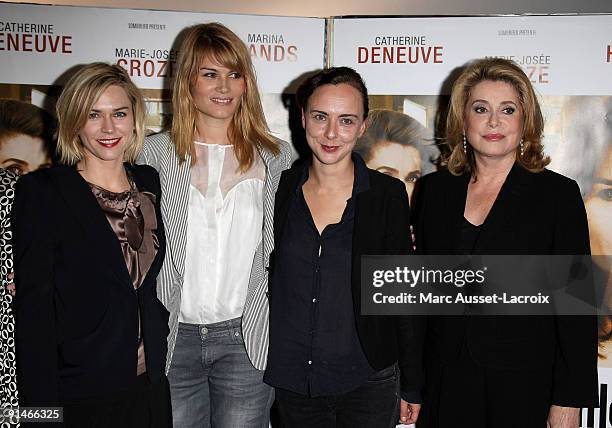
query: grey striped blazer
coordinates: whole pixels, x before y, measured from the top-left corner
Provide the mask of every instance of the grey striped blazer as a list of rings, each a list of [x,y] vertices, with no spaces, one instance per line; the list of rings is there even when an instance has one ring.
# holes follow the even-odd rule
[[[166,373],[169,369],[178,331],[181,296],[185,266],[187,231],[188,199],[190,180],[190,157],[180,165],[168,132],[147,137],[138,162],[151,165],[159,172],[162,192],[161,207],[167,241],[167,252],[158,279],[157,295],[170,313]],[[268,283],[267,270],[269,256],[273,248],[273,219],[275,194],[282,171],[290,166],[291,152],[287,143],[279,140],[281,153],[275,156],[264,150],[258,151],[266,167],[263,200],[264,212],[262,238],[254,256],[242,320],[242,328],[246,349],[253,366],[260,370],[265,369],[268,347],[269,306],[266,294]]]

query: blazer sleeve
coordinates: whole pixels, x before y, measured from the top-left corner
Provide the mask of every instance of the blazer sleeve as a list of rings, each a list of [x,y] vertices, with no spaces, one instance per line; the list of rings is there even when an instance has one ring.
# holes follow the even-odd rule
[[[148,138],[145,138],[145,142],[144,143],[141,151],[138,156],[135,163],[139,164],[150,165],[150,160],[149,147],[150,143]]]
[[[398,363],[400,370],[400,383],[402,399],[412,403],[421,403],[421,390],[423,383],[423,360],[424,318],[416,316],[397,316],[397,323]],[[400,189],[394,189],[387,208],[392,217],[388,224],[387,237],[386,241],[391,254],[407,255],[413,253],[413,243],[410,230],[410,213],[408,197],[403,184]]]
[[[160,155],[165,150],[171,150],[173,149],[169,134],[166,132],[152,135],[145,138],[142,150],[138,156],[136,162],[138,164],[143,164],[151,166],[159,172],[160,166]]]
[[[283,170],[289,169],[291,167],[292,157],[292,150],[290,146],[287,142],[283,141],[281,141],[281,152],[283,156]]]
[[[597,320],[595,316],[556,316],[557,351],[554,363],[552,403],[559,406],[580,407],[598,407],[597,350]],[[554,232],[554,254],[590,254],[588,226],[586,212],[577,183],[572,181],[559,189],[558,201],[564,201],[556,209],[557,216]]]
[[[15,304],[17,376],[20,406],[59,406],[59,384],[58,357],[54,295],[54,228],[49,220],[53,215],[51,207],[45,202],[49,198],[48,194],[51,190],[45,176],[32,173],[18,180],[12,214],[14,263],[16,290]]]

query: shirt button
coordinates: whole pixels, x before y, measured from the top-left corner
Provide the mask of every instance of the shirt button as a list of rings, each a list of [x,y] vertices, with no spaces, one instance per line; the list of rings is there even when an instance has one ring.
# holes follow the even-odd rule
[[[314,303],[316,303],[317,299],[315,298],[313,298],[312,301]]]
[[[201,333],[204,335],[208,333],[208,329],[206,327],[202,327],[201,329]]]
[[[308,362],[309,365],[312,365],[312,361],[310,359]]]

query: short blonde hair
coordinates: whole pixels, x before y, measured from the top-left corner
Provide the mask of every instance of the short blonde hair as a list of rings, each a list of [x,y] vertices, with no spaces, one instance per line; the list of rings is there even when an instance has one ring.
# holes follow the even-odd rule
[[[128,162],[134,162],[140,152],[144,141],[146,112],[144,101],[141,92],[134,84],[125,70],[121,66],[99,62],[95,62],[82,67],[69,79],[58,100],[56,108],[59,126],[57,150],[61,163],[73,165],[80,161],[84,155],[83,146],[78,135],[87,122],[90,111],[103,92],[110,86],[119,86],[124,90],[131,104],[134,120],[134,132],[132,140],[128,142],[124,155],[124,160]]]
[[[450,147],[451,153],[446,162],[450,172],[456,176],[466,172],[476,175],[476,166],[473,152],[468,144],[467,153],[463,149],[463,141],[466,106],[473,88],[482,81],[500,81],[510,84],[516,90],[523,113],[523,142],[524,146],[523,155],[520,155],[520,148],[517,147],[516,161],[527,170],[534,172],[542,171],[550,161],[550,157],[545,157],[542,142],[544,122],[537,97],[529,79],[520,67],[512,61],[500,58],[483,58],[469,64],[454,83],[451,94],[450,105],[446,125],[446,142]]]
[[[269,133],[259,95],[254,68],[247,47],[238,36],[220,23],[195,24],[187,29],[180,48],[174,80],[172,99],[173,116],[171,134],[177,156],[182,163],[189,154],[195,163],[195,149],[193,140],[196,129],[197,112],[190,89],[197,78],[200,65],[205,57],[217,62],[221,65],[240,73],[244,78],[246,90],[232,119],[228,132],[228,138],[233,145],[241,170],[248,170],[254,161],[256,147],[262,148],[274,154],[279,154],[278,143]]]

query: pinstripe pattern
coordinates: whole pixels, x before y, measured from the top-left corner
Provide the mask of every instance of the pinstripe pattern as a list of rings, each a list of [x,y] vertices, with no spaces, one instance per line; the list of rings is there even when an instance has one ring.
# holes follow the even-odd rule
[[[151,165],[159,172],[162,190],[161,207],[167,238],[168,250],[159,275],[157,293],[160,300],[170,312],[166,373],[170,367],[178,330],[181,295],[185,265],[187,232],[188,194],[190,179],[190,157],[180,166],[168,133],[161,133],[146,138],[144,148],[137,162]],[[281,154],[277,157],[261,149],[259,153],[266,167],[266,173],[263,196],[263,238],[254,256],[242,320],[242,328],[246,349],[253,366],[260,370],[265,369],[268,347],[268,320],[269,308],[266,294],[268,282],[266,269],[269,257],[273,247],[273,219],[275,194],[282,171],[290,166],[290,149],[287,143],[280,141]]]

